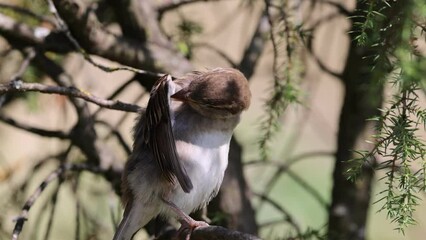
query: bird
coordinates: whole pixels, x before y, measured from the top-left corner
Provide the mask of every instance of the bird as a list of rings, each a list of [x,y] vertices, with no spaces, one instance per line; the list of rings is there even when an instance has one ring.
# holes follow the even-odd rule
[[[195,228],[209,225],[205,222],[192,219],[188,214],[205,206],[218,193],[227,167],[230,142],[233,132],[240,120],[241,113],[249,107],[251,99],[251,93],[247,79],[239,70],[231,68],[215,68],[210,70],[194,71],[173,80],[172,75],[165,75],[158,79],[152,88],[146,109],[141,113],[136,121],[133,134],[134,142],[132,151],[124,168],[122,176],[122,201],[124,208],[123,217],[112,240],[130,240],[143,227],[151,220],[159,216],[165,219],[175,218],[181,223],[178,233],[188,232],[185,239],[189,239],[192,232]]]

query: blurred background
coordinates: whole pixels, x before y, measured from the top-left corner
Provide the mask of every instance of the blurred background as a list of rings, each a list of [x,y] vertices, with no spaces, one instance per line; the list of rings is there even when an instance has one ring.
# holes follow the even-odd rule
[[[418,204],[411,215],[417,222],[398,232],[401,222],[385,208],[389,189],[389,173],[404,174],[399,166],[409,163],[415,179],[425,180],[420,170],[424,169],[424,146],[419,144],[420,154],[398,163],[405,156],[376,152],[381,131],[387,129],[375,126],[376,122],[366,120],[398,108],[403,99],[410,99],[416,110],[411,111],[414,121],[406,127],[413,129],[415,140],[423,141],[424,75],[426,13],[420,1],[359,1],[295,0],[291,1],[233,0],[188,1],[184,0],[53,0],[1,0],[0,6],[0,177],[0,239],[10,239],[14,230],[23,239],[111,239],[123,211],[120,202],[119,176],[132,145],[132,129],[138,106],[146,106],[150,88],[161,72],[179,76],[192,70],[203,70],[218,67],[232,67],[240,69],[248,78],[253,96],[250,108],[243,115],[235,134],[231,150],[230,165],[220,194],[209,207],[209,216],[215,224],[257,235],[265,239],[423,239],[425,222],[424,187],[415,185],[412,191]],[[348,181],[349,160],[358,158],[354,150],[374,151],[373,155],[361,154],[368,162],[359,167],[360,179]],[[62,88],[61,94],[47,94],[27,83]],[[416,72],[401,85],[392,73]],[[129,108],[109,109],[114,100],[132,104]],[[22,232],[16,229],[18,215],[27,217]],[[121,65],[148,71],[114,70]],[[141,230],[136,239],[146,239],[150,233]],[[33,199],[27,216],[21,209]],[[379,124],[392,123],[391,119],[379,119]],[[76,99],[74,90],[78,91],[85,99]],[[395,210],[398,217],[408,213]],[[39,188],[43,181],[48,183],[46,188]],[[398,146],[396,141],[389,146]]]

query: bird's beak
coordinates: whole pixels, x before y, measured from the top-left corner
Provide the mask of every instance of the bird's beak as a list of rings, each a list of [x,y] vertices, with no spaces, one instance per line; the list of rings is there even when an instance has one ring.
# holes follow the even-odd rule
[[[182,101],[182,102],[186,102],[188,99],[188,98],[185,91],[181,90],[177,92],[170,96],[172,98],[175,100]]]

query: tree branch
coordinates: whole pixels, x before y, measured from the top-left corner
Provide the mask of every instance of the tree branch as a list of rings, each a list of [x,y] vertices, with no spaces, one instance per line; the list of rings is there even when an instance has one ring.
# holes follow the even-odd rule
[[[148,49],[134,41],[119,37],[103,29],[94,12],[90,10],[86,4],[79,0],[53,0],[54,4],[61,18],[67,25],[72,35],[84,49],[86,49],[89,53],[98,55],[120,63],[124,65],[140,68],[153,69],[153,61],[150,57]]]
[[[293,218],[290,213],[279,204],[267,196],[266,195],[254,193],[254,194],[264,201],[268,202],[270,204],[276,209],[281,212],[284,216],[284,220],[287,222],[297,231],[298,235],[301,235],[301,231],[300,227],[293,219]]]
[[[25,8],[13,5],[6,4],[2,3],[0,3],[0,8],[11,10],[19,14],[28,16],[33,18],[41,22],[47,22],[53,24],[52,20],[48,17],[40,15],[37,14]]]
[[[191,235],[191,240],[259,240],[261,239],[253,235],[248,234],[237,231],[233,231],[223,227],[210,225],[212,226],[202,227],[196,228]],[[167,240],[171,239],[176,236],[176,230],[170,230],[158,237],[157,240]],[[185,238],[178,238],[183,240]]]
[[[255,68],[257,62],[261,55],[263,51],[268,38],[268,34],[270,30],[270,26],[266,12],[266,8],[261,16],[259,20],[255,31],[248,46],[247,47],[239,64],[237,68],[244,73],[248,80],[253,75]]]
[[[336,8],[337,9],[339,13],[348,17],[353,13],[347,9],[340,3],[333,1],[327,0],[323,0],[319,2],[326,4],[327,4],[331,6]]]
[[[12,81],[7,84],[0,84],[0,94],[11,92],[26,92],[30,91],[37,92],[52,94],[57,94],[64,95],[77,98],[80,98],[93,103],[99,106],[111,109],[123,111],[133,112],[137,112],[141,109],[138,105],[129,104],[116,100],[105,100],[90,94],[91,93],[84,92],[74,87],[65,87],[46,85],[41,84],[37,83],[26,83],[19,80],[15,81]]]
[[[21,123],[17,122],[11,118],[7,117],[2,114],[0,114],[0,121],[9,124],[9,125],[22,130],[35,134],[45,137],[50,137],[62,139],[69,139],[69,135],[67,133],[60,131],[52,131],[38,128],[34,127]]]
[[[173,10],[180,7],[185,5],[194,3],[199,2],[207,2],[220,1],[218,0],[179,0],[177,1],[172,1],[169,3],[165,3],[158,6],[157,5],[157,10],[159,14],[159,18],[161,19],[161,17],[164,13],[168,11]]]
[[[138,8],[133,7],[136,4],[140,4],[136,1],[130,0],[124,0],[120,1],[114,0],[105,0],[110,6],[114,12],[118,23],[120,26],[123,36],[127,38],[130,38],[145,44],[147,40],[147,34],[142,21],[140,21],[137,17],[139,14]]]
[[[192,240],[224,240],[222,239],[231,240],[259,240],[261,239],[257,237],[249,234],[243,233],[236,231],[232,231],[228,229],[218,226],[210,226],[208,227],[204,227],[196,229],[195,230],[192,234],[191,237]]]
[[[139,42],[128,38],[117,36],[105,30],[101,25],[94,12],[90,10],[86,4],[80,0],[53,0],[54,5],[63,21],[69,29],[71,34],[77,41],[88,53],[95,54],[120,63],[124,65],[133,67],[137,69],[144,69],[155,70],[164,69],[166,72],[184,74],[192,69],[191,64],[177,52],[170,49],[171,45],[166,46],[159,45],[157,41],[150,41],[153,43],[146,43],[142,44]],[[149,1],[137,1],[143,6]]]
[[[70,171],[89,171],[95,173],[106,173],[106,171],[94,166],[83,164],[64,164],[51,173],[39,186],[28,199],[24,205],[20,214],[16,219],[16,223],[13,232],[12,236],[12,240],[17,240],[23,228],[24,224],[28,219],[28,215],[31,208],[43,192],[48,185],[53,181],[62,176],[65,172]]]
[[[199,47],[199,48],[203,47],[211,50],[218,54],[221,57],[230,64],[233,68],[237,68],[238,67],[236,63],[223,51],[219,48],[214,46],[214,45],[207,43],[202,42],[198,43],[194,43],[193,47],[195,48]]]
[[[43,27],[37,27],[33,28],[24,23],[16,21],[12,18],[0,13],[0,34],[6,38],[11,45],[17,45],[20,47],[34,46],[42,50],[51,51],[59,53],[66,53],[72,51],[73,49],[71,44],[63,34],[56,32],[54,32],[47,28]]]
[[[35,52],[33,48],[27,48],[22,51],[26,54],[24,55],[26,55],[20,67],[17,72],[13,75],[11,81],[17,80],[21,78],[25,71],[28,67],[31,61],[35,56]]]

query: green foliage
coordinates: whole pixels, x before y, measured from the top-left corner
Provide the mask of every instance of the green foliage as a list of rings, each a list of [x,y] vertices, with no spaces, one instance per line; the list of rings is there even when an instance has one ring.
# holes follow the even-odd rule
[[[380,38],[380,31],[379,26],[380,26],[379,22],[385,21],[386,17],[382,12],[386,7],[390,7],[386,1],[381,1],[386,4],[383,6],[379,6],[381,2],[377,1],[370,1],[369,5],[368,10],[364,11],[365,15],[353,16],[354,17],[363,17],[365,20],[361,22],[354,22],[354,25],[359,28],[359,34],[355,36],[354,40],[356,41],[359,46],[371,46],[375,44]]]
[[[404,90],[401,96],[394,96],[394,100],[391,108],[386,110],[381,121],[380,135],[377,137],[379,144],[376,152],[386,160],[379,164],[379,168],[387,170],[385,178],[387,189],[381,193],[385,196],[378,201],[384,200],[384,204],[381,210],[386,210],[390,219],[398,224],[398,229],[402,231],[409,225],[415,223],[413,216],[415,208],[419,203],[418,192],[425,190],[425,167],[424,160],[426,148],[422,140],[416,134],[419,130],[419,122],[414,120],[419,108],[417,105],[418,99],[414,88]]]
[[[389,83],[394,93],[387,107],[382,110],[382,115],[369,120],[377,122],[376,126],[375,145],[372,151],[355,151],[356,157],[350,161],[350,167],[347,172],[350,180],[355,180],[360,175],[365,164],[372,164],[375,160],[377,168],[385,171],[385,176],[380,180],[385,181],[387,188],[380,193],[381,197],[376,203],[384,204],[380,211],[386,211],[389,219],[397,224],[397,229],[403,233],[406,227],[416,223],[413,215],[416,207],[420,203],[419,193],[426,190],[426,162],[425,158],[426,152],[426,146],[423,139],[419,136],[419,132],[423,132],[426,126],[425,122],[426,110],[419,103],[420,87],[424,86],[426,71],[426,57],[417,53],[413,39],[419,39],[419,24],[416,19],[426,20],[426,9],[423,1],[417,0],[409,1],[368,1],[369,7],[365,15],[363,22],[356,23],[357,28],[354,39],[359,45],[378,49],[378,54],[372,55],[374,62],[372,71],[392,71],[385,80]],[[360,1],[360,4],[366,4],[367,1]]]
[[[304,71],[301,59],[302,54],[300,50],[303,46],[298,32],[299,28],[293,23],[290,7],[288,2],[276,1],[266,1],[268,5],[268,16],[271,27],[270,36],[273,45],[274,55],[273,69],[274,77],[274,82],[271,96],[266,102],[265,106],[266,112],[266,116],[261,123],[262,134],[259,143],[260,154],[262,160],[268,160],[269,144],[274,134],[279,130],[280,124],[280,117],[290,104],[296,103],[300,103],[301,93],[298,86],[298,83]],[[280,17],[273,18],[271,14],[276,14]],[[276,6],[282,6],[282,8],[276,8]]]

